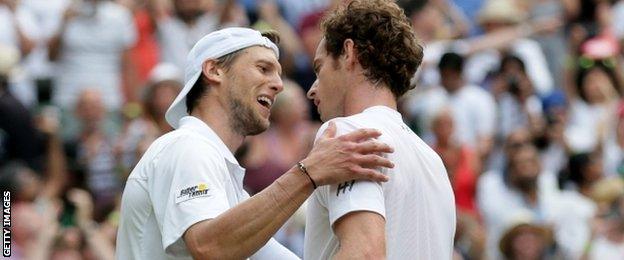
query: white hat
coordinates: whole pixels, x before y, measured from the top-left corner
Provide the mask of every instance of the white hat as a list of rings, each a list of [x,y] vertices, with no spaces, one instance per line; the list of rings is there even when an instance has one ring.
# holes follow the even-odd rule
[[[216,59],[239,50],[253,46],[263,46],[272,49],[279,58],[279,51],[276,45],[267,38],[262,36],[260,32],[249,28],[232,27],[210,33],[198,41],[188,54],[187,58],[185,74],[185,85],[165,114],[166,121],[174,128],[178,128],[180,119],[185,116],[188,116],[186,104],[186,96],[194,85],[202,73],[202,66],[205,61],[211,59]]]
[[[181,69],[174,65],[170,63],[160,63],[152,69],[149,73],[148,82],[152,84],[161,82],[166,81],[173,81],[180,82],[181,85],[184,80],[183,75]]]
[[[478,21],[481,25],[487,22],[502,22],[507,23],[516,24],[520,22],[525,19],[526,13],[520,8],[515,0],[487,0],[483,5],[481,9],[478,14]]]
[[[16,66],[20,60],[20,54],[19,50],[13,47],[8,45],[0,44],[0,75],[8,75],[14,72]]]

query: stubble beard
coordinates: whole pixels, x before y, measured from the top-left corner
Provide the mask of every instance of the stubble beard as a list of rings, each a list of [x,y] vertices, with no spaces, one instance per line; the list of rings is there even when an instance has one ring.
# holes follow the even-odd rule
[[[230,98],[229,102],[230,114],[229,116],[230,120],[230,125],[234,132],[242,136],[247,136],[260,134],[266,130],[268,126],[255,112],[252,107],[241,100],[235,97],[230,92]]]

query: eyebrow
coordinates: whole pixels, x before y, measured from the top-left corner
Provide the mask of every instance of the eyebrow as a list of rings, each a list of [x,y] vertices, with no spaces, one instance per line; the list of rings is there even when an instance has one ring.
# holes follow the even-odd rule
[[[264,63],[264,64],[269,66],[273,68],[277,68],[278,72],[278,73],[281,77],[282,73],[282,69],[280,64],[279,66],[279,63],[275,63],[269,60],[265,59],[261,59],[256,62],[258,63]]]
[[[313,69],[315,73],[318,73],[318,71],[320,67],[320,63],[319,59],[314,59],[313,64]]]

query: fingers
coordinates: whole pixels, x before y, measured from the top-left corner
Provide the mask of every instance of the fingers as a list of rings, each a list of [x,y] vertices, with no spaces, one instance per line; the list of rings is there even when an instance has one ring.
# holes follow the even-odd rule
[[[394,164],[389,160],[388,159],[383,157],[376,154],[366,154],[368,155],[364,155],[358,156],[356,157],[356,161],[359,166],[366,168],[377,168],[379,167],[394,168]]]
[[[353,179],[360,180],[367,180],[377,182],[387,182],[389,179],[389,177],[373,169],[359,167],[358,165],[358,167],[354,167],[353,171],[354,171],[355,175]]]
[[[346,141],[358,142],[369,139],[374,138],[381,136],[381,132],[375,129],[359,129],[357,130],[352,132],[341,136],[339,138]]]
[[[329,122],[329,124],[325,131],[323,132],[322,137],[325,138],[332,138],[335,136],[336,132],[336,126],[334,122]]]
[[[362,154],[383,153],[393,153],[394,149],[388,145],[384,143],[372,140],[369,140],[364,142],[355,144],[354,152],[355,151]]]

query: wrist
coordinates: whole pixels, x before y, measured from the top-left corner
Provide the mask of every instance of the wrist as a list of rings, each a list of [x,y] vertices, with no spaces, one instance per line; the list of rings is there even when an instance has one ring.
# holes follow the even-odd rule
[[[305,167],[307,171],[307,174],[303,173],[300,174],[302,174],[307,178],[305,175],[309,175],[310,179],[314,181],[314,184],[318,187],[325,185],[324,180],[319,177],[318,174],[317,163],[315,163],[313,159],[312,161],[309,157],[304,159],[299,162],[302,163]],[[298,171],[302,172],[301,171],[298,166],[299,165],[295,165]],[[310,182],[310,180],[307,181]]]
[[[299,170],[302,174],[306,175],[306,176],[309,180],[314,190],[318,187],[315,181],[310,175],[307,169],[307,168],[303,162],[299,162],[298,164],[297,162],[297,166]]]

